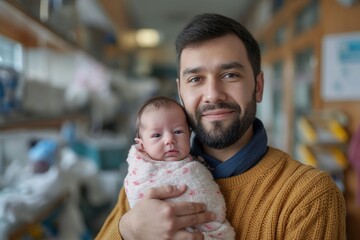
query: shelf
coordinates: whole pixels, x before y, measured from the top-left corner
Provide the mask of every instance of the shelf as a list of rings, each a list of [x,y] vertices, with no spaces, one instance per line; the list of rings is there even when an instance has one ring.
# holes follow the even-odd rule
[[[49,129],[47,128],[60,130],[64,122],[69,121],[78,122],[82,124],[88,124],[88,120],[86,116],[78,114],[73,114],[71,115],[66,115],[55,117],[32,117],[34,118],[26,117],[16,117],[1,119],[0,124],[0,131],[19,129]]]
[[[101,50],[103,46],[98,44],[100,53],[95,52],[96,48],[93,46],[85,46],[85,42],[89,42],[90,35],[91,31],[88,26],[79,24],[76,28],[72,30],[75,39],[73,39],[62,34],[54,29],[50,26],[34,16],[23,6],[19,3],[13,0],[2,0],[0,3],[0,34],[22,44],[25,48],[46,47],[62,52],[73,52],[78,51],[102,64],[106,64],[102,56],[106,53]]]
[[[73,50],[79,48],[76,44],[62,37],[57,33],[41,22],[28,14],[25,9],[14,1],[3,0],[5,1],[0,1],[0,33],[4,33],[5,36],[9,36],[14,38],[18,41],[26,46],[29,45],[39,44],[50,45],[55,48],[60,50],[67,51]],[[30,40],[26,39],[30,37]]]

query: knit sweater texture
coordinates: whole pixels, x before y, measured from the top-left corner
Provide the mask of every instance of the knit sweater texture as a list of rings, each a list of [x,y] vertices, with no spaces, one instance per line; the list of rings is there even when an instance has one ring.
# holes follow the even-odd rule
[[[286,153],[270,147],[267,153],[259,163],[244,173],[237,176],[216,180],[226,201],[227,211],[227,218],[236,231],[236,239],[289,239],[293,240],[314,239],[346,239],[345,222],[346,213],[345,208],[345,202],[343,196],[330,176],[326,173],[292,159]],[[98,240],[116,240],[121,238],[118,228],[119,219],[130,209],[123,188],[119,195],[118,201],[102,227],[96,238]]]

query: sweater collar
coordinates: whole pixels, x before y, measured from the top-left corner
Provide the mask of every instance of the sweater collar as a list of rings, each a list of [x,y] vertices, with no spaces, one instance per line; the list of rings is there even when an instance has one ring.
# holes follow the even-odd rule
[[[257,164],[267,151],[267,136],[266,131],[261,121],[256,118],[253,123],[254,134],[250,142],[245,145],[242,149],[233,156],[227,160],[223,162],[216,159],[209,155],[205,154],[202,150],[200,143],[195,136],[192,146],[192,154],[195,156],[199,156],[203,158],[211,171],[215,179],[219,179],[239,175]]]

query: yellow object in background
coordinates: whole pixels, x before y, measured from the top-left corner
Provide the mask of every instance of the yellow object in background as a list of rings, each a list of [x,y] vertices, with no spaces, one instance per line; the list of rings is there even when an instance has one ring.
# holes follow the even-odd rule
[[[346,156],[345,155],[340,149],[336,148],[332,148],[331,151],[332,155],[333,155],[335,160],[338,165],[340,165],[344,170],[348,165],[348,161]]]
[[[349,136],[348,135],[344,128],[342,127],[338,121],[334,120],[329,120],[328,123],[328,127],[330,131],[339,141],[344,142],[348,141]]]
[[[304,163],[310,165],[314,167],[317,167],[317,161],[314,155],[308,147],[304,145],[300,145],[299,148],[299,152],[302,157]]]
[[[44,232],[43,228],[41,224],[35,224],[30,227],[29,226],[28,233],[32,240],[33,239],[44,239]]]
[[[317,137],[317,136],[316,132],[314,128],[309,121],[305,118],[302,118],[299,120],[299,124],[301,129],[304,136],[309,142],[314,143],[316,141]]]
[[[310,165],[316,168],[323,170],[332,172],[333,171],[345,170],[348,166],[348,160],[342,149],[336,145],[322,145],[316,144],[312,145],[300,144],[298,147],[299,160],[305,164]]]
[[[305,116],[299,119],[298,125],[302,135],[304,141],[308,143],[340,143],[338,144],[346,143],[349,139],[349,134],[339,120],[334,117],[324,115],[324,116],[314,114],[314,115]]]

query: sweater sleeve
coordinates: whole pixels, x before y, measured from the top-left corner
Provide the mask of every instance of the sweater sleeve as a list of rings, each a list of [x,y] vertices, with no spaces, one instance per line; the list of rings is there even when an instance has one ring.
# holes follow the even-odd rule
[[[111,212],[108,216],[106,220],[101,229],[96,237],[96,240],[118,240],[122,239],[118,228],[118,225],[121,218],[130,208],[129,207],[124,188],[123,187],[120,191],[117,203],[116,204]]]
[[[331,178],[331,177],[324,173],[322,173],[316,180],[309,183],[306,190],[299,199],[298,205],[294,207],[293,211],[289,216],[289,220],[285,232],[285,237],[282,239],[338,239],[346,239],[345,222],[346,211],[345,208],[345,202],[343,196]]]

